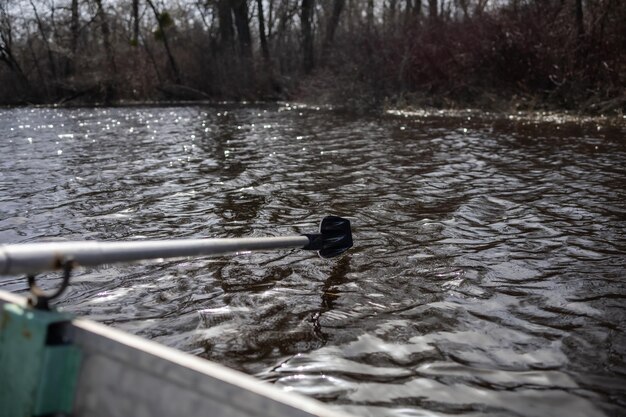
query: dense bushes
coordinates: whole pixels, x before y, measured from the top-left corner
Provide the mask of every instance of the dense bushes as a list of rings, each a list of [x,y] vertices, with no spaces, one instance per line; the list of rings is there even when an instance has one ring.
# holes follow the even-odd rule
[[[361,34],[346,34],[329,65],[337,82],[334,87],[326,84],[326,88],[337,88],[337,96],[360,94],[365,103],[374,98],[399,101],[410,104],[444,106],[477,106],[493,108],[556,108],[588,111],[623,110],[626,103],[626,28],[626,3],[613,2],[612,13],[605,11],[590,14],[583,33],[578,33],[568,10],[555,2],[550,7],[528,4],[524,7],[498,9],[470,19],[426,21],[415,21],[399,30]],[[329,77],[327,70],[322,76]]]
[[[470,106],[493,108],[557,108],[590,111],[623,111],[626,99],[626,2],[615,0],[514,0],[490,9],[486,1],[441,0],[437,2],[397,1],[373,2],[318,1],[311,18],[313,31],[303,32],[299,21],[305,2],[293,0],[269,1],[219,0],[209,2],[181,1],[176,9],[164,10],[167,3],[133,0],[142,13],[132,14],[128,4],[103,4],[102,0],[68,0],[72,7],[50,11],[46,3],[31,2],[32,13],[17,12],[31,6],[18,0],[9,0],[0,7],[0,103],[68,103],[115,102],[119,100],[218,99],[297,99],[336,103],[367,109],[390,103],[403,105]],[[261,39],[259,28],[263,28],[268,47],[266,55],[262,54],[256,39]],[[304,60],[303,50],[313,44],[313,59]]]

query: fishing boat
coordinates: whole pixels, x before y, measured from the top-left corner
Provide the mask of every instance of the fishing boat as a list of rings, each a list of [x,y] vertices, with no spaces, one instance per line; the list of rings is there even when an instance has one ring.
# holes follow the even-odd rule
[[[97,417],[224,416],[234,417],[255,416],[313,416],[344,417],[348,416],[313,399],[289,392],[245,374],[206,360],[92,321],[73,317],[52,307],[52,303],[69,283],[72,269],[78,265],[92,265],[152,258],[211,255],[248,250],[272,249],[286,247],[316,250],[323,257],[337,256],[353,245],[349,221],[329,215],[322,221],[319,234],[272,238],[240,239],[206,239],[136,242],[40,243],[0,246],[0,275],[27,274],[31,294],[28,298],[0,290],[0,417],[51,416]],[[35,273],[59,268],[63,270],[63,284],[54,294],[45,294],[36,284]]]

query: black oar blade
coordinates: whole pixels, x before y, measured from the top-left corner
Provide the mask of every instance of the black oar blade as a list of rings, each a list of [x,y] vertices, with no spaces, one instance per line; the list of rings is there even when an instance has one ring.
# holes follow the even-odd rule
[[[320,225],[320,231],[322,239],[322,248],[318,250],[318,254],[323,258],[332,258],[341,254],[353,246],[353,241],[352,237],[350,221],[346,219],[336,216],[327,216],[322,221]]]

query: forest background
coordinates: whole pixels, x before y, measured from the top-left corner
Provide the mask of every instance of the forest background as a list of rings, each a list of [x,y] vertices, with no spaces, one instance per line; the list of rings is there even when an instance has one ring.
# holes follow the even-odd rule
[[[626,101],[626,0],[203,0],[0,0],[0,105],[57,104],[71,105],[183,100],[290,100],[339,105],[364,111],[388,106],[471,107],[504,111],[549,109],[570,110],[591,113],[625,113]]]

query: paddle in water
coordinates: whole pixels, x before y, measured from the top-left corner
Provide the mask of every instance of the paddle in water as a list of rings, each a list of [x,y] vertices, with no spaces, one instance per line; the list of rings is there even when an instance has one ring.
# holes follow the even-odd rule
[[[353,245],[351,229],[349,220],[335,216],[327,216],[321,221],[319,233],[295,236],[254,238],[194,239],[126,241],[108,242],[88,241],[35,243],[8,245],[0,245],[0,275],[33,274],[65,268],[70,260],[72,265],[89,266],[163,258],[216,255],[231,253],[262,250],[297,248],[317,251],[322,258],[330,258],[340,255]]]

